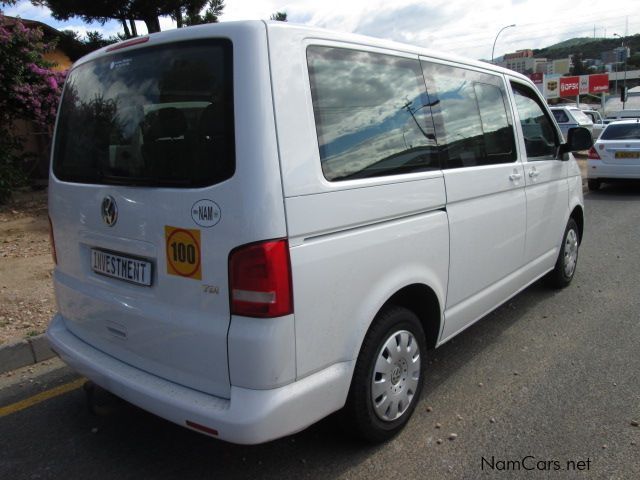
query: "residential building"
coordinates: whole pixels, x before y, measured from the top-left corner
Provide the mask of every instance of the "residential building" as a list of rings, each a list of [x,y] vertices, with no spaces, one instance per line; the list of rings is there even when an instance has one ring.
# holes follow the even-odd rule
[[[542,58],[534,58],[532,50],[527,49],[525,50],[519,50],[513,53],[505,54],[502,61],[498,64],[504,67],[518,72],[524,74],[541,73],[545,72],[546,59]]]
[[[562,75],[570,73],[571,69],[573,65],[572,62],[571,57],[567,57],[567,58],[548,61],[546,64],[546,69],[545,73],[548,75]]]

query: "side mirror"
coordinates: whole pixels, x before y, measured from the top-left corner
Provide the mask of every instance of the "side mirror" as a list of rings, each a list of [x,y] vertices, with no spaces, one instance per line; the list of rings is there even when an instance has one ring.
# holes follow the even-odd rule
[[[559,149],[559,156],[564,157],[565,153],[589,149],[593,144],[592,136],[588,129],[581,127],[577,127],[568,129],[567,142],[561,145]]]

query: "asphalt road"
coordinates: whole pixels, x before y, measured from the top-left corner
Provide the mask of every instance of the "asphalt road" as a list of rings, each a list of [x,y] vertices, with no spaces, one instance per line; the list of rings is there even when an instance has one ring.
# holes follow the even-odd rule
[[[586,196],[586,234],[581,248],[577,275],[570,287],[558,293],[536,284],[430,355],[427,385],[411,423],[396,439],[377,448],[358,443],[340,430],[339,419],[332,417],[296,435],[261,446],[248,447],[226,444],[173,425],[102,393],[98,398],[105,409],[97,416],[88,413],[82,389],[76,389],[0,418],[0,479],[189,479],[193,478],[354,479],[385,478],[426,479],[451,478],[537,478],[640,479],[640,428],[631,424],[640,420],[640,185],[608,187]],[[73,373],[54,364],[0,379],[0,406],[5,406],[73,380]]]

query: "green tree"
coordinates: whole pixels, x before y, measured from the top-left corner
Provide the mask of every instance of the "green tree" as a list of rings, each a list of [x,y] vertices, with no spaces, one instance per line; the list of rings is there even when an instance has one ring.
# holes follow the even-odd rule
[[[590,73],[588,68],[584,64],[582,56],[582,53],[576,53],[572,55],[573,62],[573,66],[570,72],[574,75],[585,75]]]
[[[287,22],[287,13],[285,12],[275,12],[277,13],[271,15],[270,20],[280,21]]]
[[[120,21],[124,29],[126,38],[137,35],[134,20],[143,20],[149,33],[160,32],[159,16],[170,16],[175,19],[179,27],[208,22],[216,22],[221,14],[224,7],[224,0],[69,0],[31,0],[33,5],[45,6],[51,10],[53,17],[59,20],[67,20],[73,17],[78,17],[87,23],[97,22],[103,24],[112,19]],[[200,13],[205,10],[204,14]]]
[[[129,26],[134,24],[135,19],[144,20],[150,32],[160,31],[157,15],[154,17],[152,12],[141,13],[141,7],[138,3],[148,3],[143,0],[139,2],[132,0],[94,0],[90,1],[82,0],[31,0],[31,3],[37,6],[44,6],[50,9],[54,18],[58,20],[67,20],[77,16],[87,23],[97,22],[103,24],[112,19],[116,19],[122,23],[126,37],[134,36]]]
[[[631,67],[637,68],[640,67],[640,53],[635,53],[632,55],[630,55],[627,61],[627,64]]]
[[[217,23],[224,8],[224,0],[192,0],[190,1],[178,2],[181,4],[171,16],[176,21],[178,28],[182,27],[207,23]]]
[[[57,46],[68,55],[71,60],[74,61],[87,54],[95,50],[122,40],[120,36],[114,36],[106,38],[98,31],[88,31],[83,39],[77,32],[70,30],[62,30],[57,41]]]

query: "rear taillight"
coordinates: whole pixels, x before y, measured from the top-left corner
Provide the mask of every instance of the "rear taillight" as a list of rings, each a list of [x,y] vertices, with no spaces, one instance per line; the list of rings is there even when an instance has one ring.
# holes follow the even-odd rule
[[[50,217],[48,217],[49,225],[49,237],[51,253],[54,264],[57,265],[57,257],[56,253],[55,240],[54,238],[52,222]]]
[[[292,287],[289,248],[287,240],[274,240],[243,246],[231,252],[229,259],[229,267],[231,306],[231,314],[253,317],[277,317],[293,313]]]
[[[601,158],[595,149],[593,145],[589,150],[588,153],[588,159],[597,160],[601,160]]]

